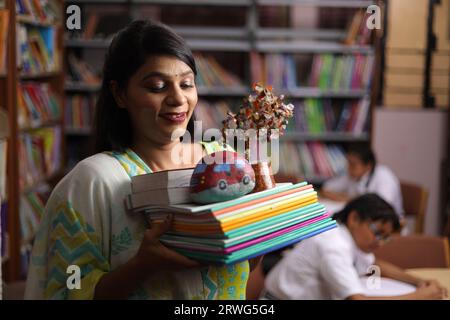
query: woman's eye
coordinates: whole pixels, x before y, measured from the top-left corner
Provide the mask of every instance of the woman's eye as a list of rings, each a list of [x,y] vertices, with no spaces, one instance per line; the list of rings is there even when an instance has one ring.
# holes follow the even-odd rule
[[[164,84],[160,84],[156,85],[153,85],[148,88],[149,91],[154,92],[161,92],[165,88]]]
[[[182,83],[181,86],[183,88],[192,88],[194,87],[194,83],[192,82],[185,82],[187,83]]]

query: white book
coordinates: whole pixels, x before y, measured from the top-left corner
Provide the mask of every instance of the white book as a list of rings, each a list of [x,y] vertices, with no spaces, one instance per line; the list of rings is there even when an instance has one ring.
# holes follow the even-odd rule
[[[175,188],[180,188],[189,187],[192,174],[193,174],[194,168],[189,168],[185,169],[181,169],[160,171],[158,172],[139,175],[132,177],[132,194],[147,191],[160,189]]]
[[[131,194],[131,202],[132,208],[137,208],[146,206],[159,205],[171,205],[187,203],[192,202],[190,196],[189,187],[180,187],[178,188],[165,188],[150,190],[145,191]]]

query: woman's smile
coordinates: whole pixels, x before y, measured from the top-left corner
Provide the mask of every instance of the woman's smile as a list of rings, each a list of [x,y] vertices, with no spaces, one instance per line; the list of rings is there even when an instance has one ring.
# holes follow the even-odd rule
[[[169,122],[173,123],[174,124],[181,124],[185,122],[187,117],[187,112],[182,112],[178,113],[174,112],[167,112],[169,113],[165,113],[158,115]]]

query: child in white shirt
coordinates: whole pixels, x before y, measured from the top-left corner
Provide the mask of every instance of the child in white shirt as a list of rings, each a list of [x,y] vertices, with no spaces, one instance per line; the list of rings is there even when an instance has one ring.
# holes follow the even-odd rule
[[[322,189],[321,196],[335,201],[342,201],[347,202],[353,198],[366,193],[375,193],[381,197],[393,207],[400,218],[403,218],[404,212],[401,192],[399,180],[389,168],[383,165],[377,164],[375,154],[368,145],[355,145],[347,151],[347,174],[333,178],[325,182]]]
[[[434,281],[427,281],[411,276],[392,264],[376,259],[372,252],[394,232],[400,228],[399,220],[392,207],[376,194],[366,194],[349,202],[343,210],[334,215],[339,224],[338,228],[305,240],[294,247],[269,273],[266,279],[263,298],[268,299],[392,299],[440,299],[447,294],[445,289],[441,287]],[[381,276],[416,285],[417,289],[414,293],[393,297],[374,297],[366,296],[360,277],[367,274],[373,265],[377,265],[381,271]]]

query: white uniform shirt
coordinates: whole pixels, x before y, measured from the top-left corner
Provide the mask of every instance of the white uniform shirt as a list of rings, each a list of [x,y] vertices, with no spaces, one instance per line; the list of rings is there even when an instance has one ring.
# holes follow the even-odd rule
[[[269,273],[265,282],[265,289],[270,295],[279,299],[297,299],[301,300],[318,299],[344,299],[356,294],[364,294],[365,291],[359,278],[367,274],[369,267],[375,263],[375,255],[365,253],[358,249],[349,231],[345,226],[340,224],[338,228],[329,231],[303,241],[294,247]]]
[[[352,197],[354,197],[368,193],[375,193],[392,205],[399,217],[403,217],[404,215],[403,205],[400,184],[398,179],[389,168],[383,165],[376,165],[374,172],[371,178],[369,173],[365,175],[358,181],[353,180],[350,176],[345,175],[330,179],[324,184],[323,189],[329,191],[346,193]],[[369,183],[368,183],[369,177],[370,179]]]

